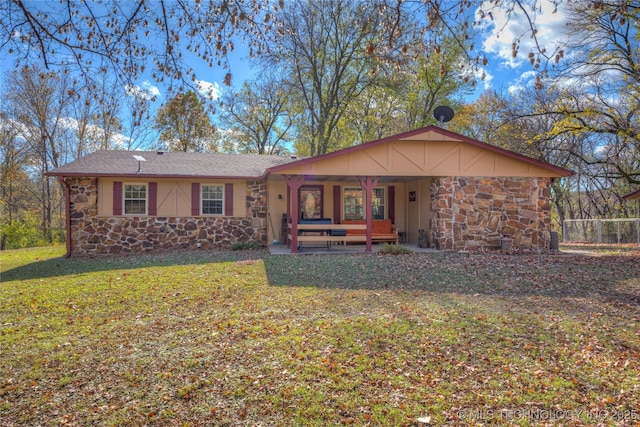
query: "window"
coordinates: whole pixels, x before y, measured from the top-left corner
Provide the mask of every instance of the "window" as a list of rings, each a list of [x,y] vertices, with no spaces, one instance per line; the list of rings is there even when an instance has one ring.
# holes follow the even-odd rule
[[[147,184],[124,184],[124,215],[146,215],[147,199]]]
[[[366,196],[365,191],[361,188],[344,188],[344,218],[347,219],[354,220],[365,219],[364,201]],[[372,219],[385,219],[385,205],[384,188],[375,188],[373,192],[372,209]]]
[[[357,220],[364,219],[364,211],[363,207],[365,194],[363,188],[344,188],[344,218],[350,220]]]
[[[372,211],[372,215],[373,219],[384,219],[385,217],[384,188],[376,188],[373,190]]]
[[[223,207],[224,189],[223,185],[202,185],[202,205],[201,209],[202,215],[223,215]]]

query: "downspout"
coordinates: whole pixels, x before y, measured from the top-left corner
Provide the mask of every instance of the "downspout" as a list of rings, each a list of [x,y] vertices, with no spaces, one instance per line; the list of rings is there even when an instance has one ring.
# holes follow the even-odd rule
[[[60,177],[60,181],[65,188],[65,213],[66,221],[65,219],[66,233],[66,252],[64,256],[65,258],[69,258],[71,255],[71,231],[70,208],[70,186],[66,181],[64,177]]]

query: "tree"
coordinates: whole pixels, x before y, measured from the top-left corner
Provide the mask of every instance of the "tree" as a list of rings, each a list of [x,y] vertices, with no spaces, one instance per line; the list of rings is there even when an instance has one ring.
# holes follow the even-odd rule
[[[195,72],[183,54],[187,51],[210,66],[223,65],[227,54],[234,49],[233,38],[247,36],[253,50],[262,50],[262,33],[272,26],[270,9],[277,9],[278,5],[271,6],[263,0],[223,0],[197,3],[167,0],[140,0],[124,2],[116,0],[94,1],[26,2],[22,0],[5,0],[0,3],[0,49],[20,64],[37,64],[47,70],[65,69],[83,76],[89,87],[94,81],[94,76],[111,75],[121,87],[130,86],[145,72],[150,71],[157,82],[167,81],[189,85],[196,80]]]
[[[572,218],[615,217],[626,214],[620,196],[633,190],[640,181],[640,79],[640,41],[638,37],[640,1],[625,0],[621,2],[593,2],[579,1],[566,3],[571,9],[571,39],[564,48],[572,54],[564,56],[564,51],[558,51],[558,64],[545,75],[539,75],[535,86],[506,96],[494,96],[480,99],[472,108],[473,126],[467,122],[465,128],[470,134],[490,142],[572,170],[576,173],[569,179],[557,180],[553,182],[554,202],[562,220],[565,216]],[[459,115],[454,126],[460,126]]]
[[[213,127],[204,107],[194,92],[190,91],[177,95],[160,108],[155,119],[155,127],[160,133],[159,140],[166,145],[169,150],[187,152],[200,152],[205,150],[205,144],[213,137]]]
[[[140,0],[124,2],[116,0],[92,1],[27,2],[22,0],[5,0],[0,3],[0,55],[20,65],[35,65],[50,71],[63,71],[84,77],[87,87],[104,74],[112,76],[120,87],[132,86],[144,74],[150,71],[155,82],[179,83],[178,90],[191,86],[198,78],[192,65],[195,59],[211,66],[228,66],[226,55],[234,49],[234,38],[248,44],[251,56],[258,56],[268,50],[266,40],[289,30],[288,24],[279,21],[279,11],[295,2],[256,0],[218,0],[190,2],[167,0]],[[477,4],[467,0],[425,0],[418,2],[411,0],[376,0],[370,7],[379,14],[377,21],[387,47],[394,49],[408,31],[417,34],[431,33],[432,41],[438,45],[439,35],[451,36],[470,59],[479,64],[486,60],[482,53],[474,51],[473,38],[468,34],[476,23],[473,11]],[[536,37],[536,11],[543,0],[496,0],[481,3],[478,21],[490,21],[495,14],[526,14],[531,26],[523,30],[522,37]],[[556,51],[538,47],[535,64],[556,59]],[[407,14],[424,18],[413,29],[400,24]],[[343,20],[357,22],[358,16],[344,16]],[[518,54],[519,40],[514,40],[514,55]],[[443,32],[430,32],[438,26]],[[564,0],[550,0],[557,5]],[[378,53],[383,52],[379,44]]]
[[[70,105],[69,118],[74,141],[69,144],[76,147],[74,158],[78,158],[97,150],[108,150],[118,148],[117,140],[123,128],[119,116],[121,112],[122,98],[121,91],[105,79],[97,94],[90,88],[85,86],[77,88],[74,93],[73,101]]]
[[[640,26],[640,2],[636,0],[626,0],[617,2],[571,2],[572,16],[569,26],[572,36],[567,46],[573,53],[548,83],[552,90],[557,92],[556,104],[546,106],[546,112],[557,117],[556,125],[539,139],[547,139],[569,134],[582,134],[598,140],[597,150],[582,158],[585,163],[601,166],[604,176],[610,179],[621,179],[633,184],[640,184],[640,38],[638,33]]]
[[[300,102],[290,110],[296,115],[296,126],[298,133],[298,151],[310,155],[326,154],[338,146],[334,133],[348,106],[359,97],[364,90],[374,84],[380,74],[383,63],[375,54],[378,46],[382,44],[380,30],[383,26],[384,11],[382,2],[368,2],[337,0],[320,0],[312,2],[291,2],[276,16],[282,25],[278,36],[264,57],[273,64],[277,64],[291,81],[292,87],[291,99]]]
[[[23,168],[27,160],[27,149],[18,136],[19,133],[14,122],[8,119],[7,115],[3,111],[0,115],[0,161],[0,226],[4,228],[0,239],[0,250],[4,250],[6,247],[8,235],[4,232],[5,228],[13,225],[14,221],[20,220],[20,212],[25,206],[25,202],[28,185],[28,178],[24,172]]]
[[[227,132],[233,136],[235,147],[229,147],[233,151],[244,153],[267,154],[274,154],[284,149],[282,145],[288,141],[288,135],[292,125],[291,117],[288,113],[286,107],[289,101],[289,86],[284,82],[276,80],[271,74],[255,83],[245,83],[239,91],[228,90],[223,96],[221,102],[222,113],[221,118]]]
[[[353,133],[346,139],[353,143],[360,143],[377,139],[435,123],[433,112],[438,105],[448,105],[457,109],[460,103],[459,99],[475,86],[476,79],[467,73],[468,67],[462,66],[468,62],[461,49],[452,39],[442,40],[440,45],[436,46],[421,40],[413,41],[414,46],[408,49],[419,53],[403,56],[395,61],[394,72],[379,78],[376,84],[365,89],[360,96],[349,105],[341,125],[341,139],[350,133],[343,128],[353,129]]]
[[[5,92],[7,107],[11,112],[13,120],[18,124],[19,136],[28,145],[30,164],[41,189],[35,195],[40,203],[41,229],[48,242],[53,242],[52,225],[52,218],[55,206],[60,206],[60,188],[51,185],[51,179],[46,176],[47,171],[75,158],[71,152],[67,135],[69,131],[68,111],[74,95],[75,90],[68,76],[47,72],[34,68],[24,67],[14,73],[10,84]]]
[[[143,147],[151,146],[155,141],[156,136],[153,130],[153,123],[150,117],[150,102],[156,98],[147,90],[137,87],[125,87],[125,107],[122,112],[123,118],[122,123],[122,127],[124,142],[124,148],[128,150],[134,150]]]

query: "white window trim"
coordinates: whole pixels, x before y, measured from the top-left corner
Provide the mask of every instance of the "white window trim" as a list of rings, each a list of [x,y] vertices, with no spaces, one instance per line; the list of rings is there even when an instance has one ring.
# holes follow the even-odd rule
[[[145,216],[148,214],[149,192],[149,188],[148,183],[144,182],[123,182],[122,195],[123,199],[122,204],[122,214],[128,216]],[[128,185],[141,185],[145,187],[145,196],[144,213],[126,213],[126,202],[127,201],[126,194],[127,193],[126,189]],[[128,199],[131,200],[141,200],[139,199]]]
[[[215,183],[200,183],[200,212],[201,216],[215,217],[219,217],[224,216],[225,208],[225,184]],[[203,213],[204,192],[204,187],[220,187],[222,196],[221,199],[222,204],[221,205],[221,211],[219,214]],[[209,200],[216,200],[214,199],[206,199]]]

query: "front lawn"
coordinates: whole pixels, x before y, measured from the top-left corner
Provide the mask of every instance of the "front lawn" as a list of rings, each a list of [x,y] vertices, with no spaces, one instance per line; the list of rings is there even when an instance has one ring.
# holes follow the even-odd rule
[[[316,426],[339,425],[405,426],[418,425],[640,425],[640,250],[588,255],[466,255],[442,253],[384,256],[370,254],[273,256],[261,251],[205,252],[85,259],[63,259],[61,247],[0,252],[0,424],[4,426],[60,425],[257,426]]]

